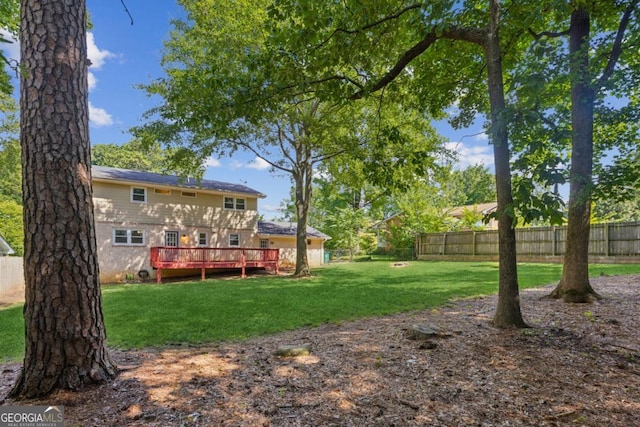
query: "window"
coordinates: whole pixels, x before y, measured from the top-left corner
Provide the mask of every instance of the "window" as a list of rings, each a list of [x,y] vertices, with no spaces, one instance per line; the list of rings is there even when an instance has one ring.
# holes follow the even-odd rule
[[[178,247],[179,245],[179,235],[178,231],[165,231],[165,242],[164,242],[166,247]]]
[[[259,243],[259,247],[265,249],[265,248],[269,248],[269,240],[267,239],[260,239]]]
[[[136,245],[140,245],[144,244],[144,234],[142,230],[131,230],[130,233],[130,240],[131,244]]]
[[[230,234],[229,237],[229,247],[239,247],[240,245],[240,238],[239,234]]]
[[[245,210],[246,206],[244,198],[225,197],[224,200],[224,208],[226,209]]]
[[[114,229],[113,234],[113,241],[115,245],[144,245],[145,243],[144,230],[118,229]]]
[[[201,246],[208,246],[208,233],[204,232],[199,232],[198,237],[198,245]]]
[[[224,200],[224,208],[227,209],[234,209],[234,198],[230,197],[225,197]]]
[[[131,201],[134,202],[145,203],[147,200],[147,195],[146,188],[142,187],[132,187],[131,190]]]
[[[171,190],[167,189],[161,189],[155,188],[154,191],[155,194],[166,195],[171,195]]]
[[[195,192],[183,191],[182,190],[181,194],[183,197],[187,197],[194,198],[196,197],[196,193]]]

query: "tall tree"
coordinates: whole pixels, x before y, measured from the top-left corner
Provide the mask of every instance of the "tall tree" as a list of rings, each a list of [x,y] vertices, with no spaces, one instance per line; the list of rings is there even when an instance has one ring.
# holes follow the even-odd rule
[[[495,202],[496,198],[495,179],[489,168],[480,164],[476,164],[461,170],[454,170],[450,179],[452,185],[456,188],[458,195],[455,205],[465,206],[483,203]]]
[[[515,113],[527,131],[514,136],[522,164],[526,162],[530,172],[528,183],[537,181],[549,189],[569,180],[568,234],[562,278],[552,295],[573,302],[587,302],[598,296],[589,283],[588,270],[588,247],[592,203],[595,196],[606,194],[606,198],[616,198],[611,185],[620,189],[625,187],[624,175],[632,169],[617,167],[626,164],[631,164],[640,136],[638,129],[638,96],[637,81],[639,73],[636,53],[639,45],[638,24],[632,17],[639,9],[637,0],[620,2],[567,2],[557,9],[551,9],[542,14],[546,18],[532,24],[528,31],[534,37],[521,78],[514,78],[519,111]],[[618,166],[605,166],[602,159],[608,159],[607,150],[618,150]],[[547,207],[557,200],[557,190],[552,192],[543,192]],[[542,217],[553,213],[554,209],[538,210]],[[602,179],[594,181],[594,164]],[[560,172],[570,160],[568,175]],[[592,37],[592,29],[598,35]]]
[[[184,171],[182,167],[174,168],[170,161],[171,157],[169,153],[163,150],[158,143],[146,145],[139,141],[133,140],[129,142],[121,145],[113,144],[95,144],[92,148],[92,164],[100,166],[138,170],[159,173],[172,173],[180,176]],[[188,176],[199,178],[203,175],[204,170],[196,170],[190,169]]]
[[[21,77],[21,138],[23,166],[25,241],[25,356],[22,370],[11,392],[12,397],[27,398],[45,395],[57,388],[76,389],[84,385],[101,382],[114,377],[116,369],[107,352],[105,345],[106,334],[103,320],[93,213],[88,122],[88,103],[86,26],[86,5],[84,0],[49,0],[40,2],[25,0],[21,4],[21,61],[25,71]]]
[[[156,119],[135,130],[135,134],[147,141],[175,147],[185,147],[202,161],[213,153],[224,155],[239,150],[251,152],[271,165],[274,170],[290,174],[294,185],[297,234],[296,277],[311,274],[305,245],[314,170],[330,159],[346,155],[357,156],[368,160],[368,164],[381,163],[386,167],[383,174],[393,175],[394,165],[420,167],[420,161],[430,152],[432,143],[422,131],[422,149],[402,157],[397,156],[415,131],[398,120],[386,119],[377,105],[337,105],[322,101],[313,93],[279,93],[274,88],[286,87],[305,66],[291,57],[282,56],[280,46],[267,44],[267,37],[273,31],[285,31],[277,20],[269,20],[266,9],[270,2],[254,2],[250,7],[241,2],[229,1],[224,2],[184,0],[180,2],[187,12],[187,20],[174,23],[175,29],[165,47],[163,62],[166,76],[146,86],[147,93],[161,95],[164,103],[148,114]]]
[[[279,43],[291,46],[280,54],[313,65],[298,77],[298,85],[290,85],[297,91],[308,91],[318,85],[331,86],[323,91],[339,97],[348,92],[351,99],[359,99],[384,90],[391,90],[413,84],[415,95],[428,100],[422,107],[436,112],[457,102],[461,112],[456,124],[466,124],[480,111],[485,111],[490,119],[489,131],[494,149],[499,226],[500,264],[498,305],[493,322],[497,327],[525,327],[519,304],[509,146],[503,77],[503,52],[500,39],[501,17],[499,0],[488,0],[485,6],[478,2],[446,2],[389,4],[385,1],[361,3],[357,1],[332,4],[303,1],[278,2],[272,9],[272,16],[281,21],[289,19],[288,33],[280,33]],[[479,70],[486,72],[486,84],[480,84],[483,74]],[[483,97],[479,93],[481,87],[488,88]]]
[[[606,67],[598,81],[593,78],[594,72],[590,63],[590,38],[591,22],[589,9],[578,1],[571,15],[569,34],[569,55],[571,80],[572,132],[571,166],[569,176],[570,190],[568,215],[567,238],[562,276],[559,284],[551,296],[560,297],[569,302],[590,302],[592,297],[601,298],[590,285],[588,267],[591,209],[593,186],[593,159],[594,111],[598,91],[606,85],[612,74],[622,51],[622,40],[631,14],[638,4],[637,0],[629,2],[621,18],[616,37]]]

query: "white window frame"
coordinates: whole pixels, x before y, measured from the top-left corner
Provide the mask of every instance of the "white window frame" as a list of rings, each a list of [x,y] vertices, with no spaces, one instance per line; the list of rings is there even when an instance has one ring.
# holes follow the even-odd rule
[[[242,210],[242,211],[246,210],[246,198],[237,198],[233,197],[225,196],[223,200],[223,205],[225,210]]]
[[[223,203],[224,209],[231,210],[233,210],[235,206],[235,200],[233,197],[229,197],[225,196],[223,200]],[[229,207],[227,201],[231,201],[230,205]]]
[[[228,246],[231,247],[240,247],[240,234],[238,233],[230,233],[228,239]],[[234,243],[235,241],[235,245]]]
[[[169,196],[171,195],[171,190],[167,189],[155,188],[154,190],[154,194]]]
[[[208,246],[209,244],[209,237],[208,232],[199,232],[198,235],[198,246]],[[203,239],[204,237],[204,241],[203,243]]]
[[[259,248],[263,249],[267,249],[270,247],[269,240],[270,239],[260,239],[259,242]]]
[[[164,234],[163,241],[165,247],[180,247],[180,235],[179,231],[173,230],[165,230]],[[168,242],[168,235],[175,236],[176,245],[169,245]]]
[[[148,199],[148,192],[146,187],[136,187],[132,186],[131,188],[130,195],[130,201],[133,203],[146,203]],[[139,197],[140,195],[141,194],[136,194],[136,190],[142,190],[142,200],[136,200],[135,197]]]
[[[146,235],[145,230],[137,229],[133,229],[115,228],[112,232],[113,241],[113,245],[120,246],[144,246],[146,243]],[[123,236],[126,241],[122,242],[123,241],[118,242],[117,239],[120,238],[121,240]],[[141,242],[135,241],[139,238],[141,238]],[[120,231],[119,236],[117,235]]]

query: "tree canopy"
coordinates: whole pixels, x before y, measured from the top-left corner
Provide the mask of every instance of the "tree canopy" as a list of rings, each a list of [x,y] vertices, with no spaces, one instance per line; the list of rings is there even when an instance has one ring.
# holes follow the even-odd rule
[[[222,156],[241,150],[249,151],[266,161],[275,170],[289,174],[293,180],[298,234],[296,275],[308,275],[309,269],[306,254],[306,230],[314,173],[323,167],[349,168],[345,157],[355,158],[363,165],[361,171],[371,180],[394,186],[426,170],[429,158],[440,142],[434,135],[425,113],[416,114],[408,99],[402,105],[397,98],[382,98],[356,104],[330,102],[311,92],[279,91],[307,67],[281,55],[282,47],[269,43],[271,35],[285,31],[288,23],[279,24],[269,13],[270,2],[252,3],[229,1],[223,2],[183,0],[181,4],[187,12],[187,20],[174,22],[174,30],[166,44],[162,63],[167,76],[143,87],[150,94],[161,95],[164,103],[149,112],[150,123],[133,130],[135,134],[148,143],[158,141],[166,146],[185,148],[201,163],[212,154]]]

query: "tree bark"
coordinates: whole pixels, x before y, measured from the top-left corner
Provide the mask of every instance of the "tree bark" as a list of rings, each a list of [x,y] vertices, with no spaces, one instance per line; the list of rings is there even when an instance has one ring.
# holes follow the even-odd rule
[[[589,53],[590,16],[586,9],[580,8],[572,12],[570,31],[570,63],[572,114],[572,148],[570,174],[569,178],[570,184],[567,237],[562,276],[560,282],[550,296],[554,298],[563,298],[566,302],[586,303],[600,297],[592,288],[589,281],[588,260],[588,248],[589,244],[593,161],[593,130],[595,91],[591,84]]]
[[[310,276],[311,272],[308,259],[307,242],[307,235],[308,215],[310,204],[312,189],[312,168],[309,161],[303,161],[298,163],[294,176],[295,184],[295,201],[297,218],[296,241],[296,265],[294,275],[296,277],[301,277]]]
[[[487,62],[488,79],[491,113],[491,129],[494,154],[496,177],[499,247],[499,291],[497,308],[493,320],[494,327],[503,328],[515,327],[519,328],[527,326],[523,319],[520,307],[516,252],[516,242],[512,208],[513,204],[510,165],[510,154],[506,120],[502,115],[505,109],[504,88],[502,73],[501,53],[498,34],[499,22],[499,6],[497,0],[490,0],[491,21],[484,44],[485,54]]]
[[[25,241],[25,356],[22,371],[11,392],[11,397],[28,398],[45,395],[58,388],[76,389],[84,385],[102,382],[114,377],[117,371],[105,348],[106,334],[103,319],[93,212],[88,125],[86,19],[85,0],[22,0],[21,5],[21,55],[24,72],[21,77],[21,131]]]

